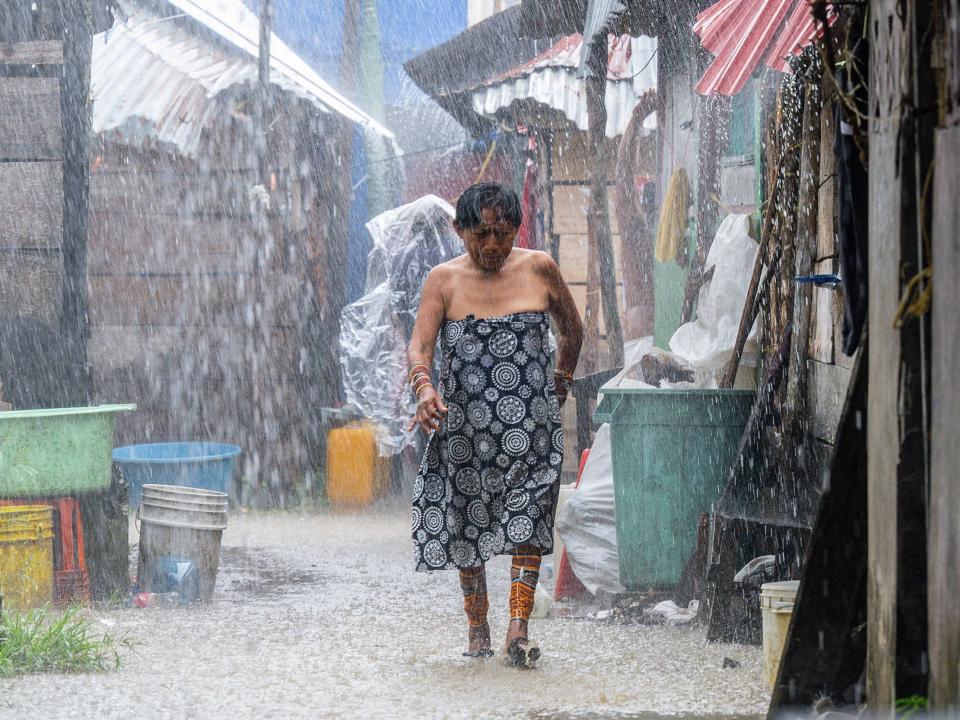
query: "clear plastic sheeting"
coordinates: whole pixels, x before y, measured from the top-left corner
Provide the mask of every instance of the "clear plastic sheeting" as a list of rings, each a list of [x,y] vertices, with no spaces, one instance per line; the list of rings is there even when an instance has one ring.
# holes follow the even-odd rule
[[[412,433],[406,430],[415,409],[413,398],[408,386],[406,352],[418,310],[423,282],[433,267],[463,253],[462,244],[452,228],[453,209],[448,203],[432,194],[383,213],[366,224],[375,244],[368,257],[366,295],[343,309],[340,334],[341,365],[346,399],[349,405],[378,426],[378,444],[382,455],[395,455],[412,442]]]
[[[713,271],[712,279],[701,288],[698,299],[696,319],[679,327],[669,342],[670,350],[696,368],[713,373],[720,372],[730,358],[735,343],[751,277],[751,273],[759,247],[757,242],[750,236],[749,215],[734,214],[726,217],[718,229],[705,262],[705,272]],[[741,361],[741,365],[757,365],[756,323],[748,338]]]

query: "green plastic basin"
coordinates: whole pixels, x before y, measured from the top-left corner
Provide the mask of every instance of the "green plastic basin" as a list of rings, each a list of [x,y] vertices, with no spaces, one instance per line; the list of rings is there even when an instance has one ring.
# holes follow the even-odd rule
[[[752,390],[603,389],[604,397],[595,410],[594,421],[610,423],[620,581],[628,589],[672,586],[678,582],[684,565],[695,548],[699,513],[708,512],[718,499],[745,426],[755,394]]]
[[[117,412],[135,410],[135,404],[88,407],[27,410],[0,412],[0,497],[36,497],[87,492],[109,487],[111,479],[111,453],[114,442],[114,419]]]

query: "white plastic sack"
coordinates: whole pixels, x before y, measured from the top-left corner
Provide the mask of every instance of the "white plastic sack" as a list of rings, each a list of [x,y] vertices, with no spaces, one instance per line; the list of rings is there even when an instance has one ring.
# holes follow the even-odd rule
[[[724,367],[732,353],[751,278],[751,273],[759,247],[757,242],[749,236],[749,216],[733,214],[726,217],[718,229],[705,263],[704,272],[714,268],[713,278],[701,288],[698,299],[696,320],[682,325],[671,338],[669,346],[674,353],[700,369],[714,373]],[[741,363],[745,365],[755,365],[757,361],[756,324],[748,337]]]
[[[558,514],[555,524],[567,552],[568,559],[575,574],[588,591],[594,594],[601,590],[612,593],[625,591],[620,583],[616,533],[610,426],[604,423],[597,432],[577,489]]]
[[[412,441],[412,434],[405,430],[416,409],[407,382],[406,352],[419,306],[422,286],[427,274],[436,265],[463,254],[462,244],[452,228],[453,208],[439,197],[428,195],[409,204],[382,213],[366,224],[375,244],[368,257],[366,295],[343,309],[341,317],[340,354],[345,395],[348,403],[377,424],[379,450],[382,455],[397,454]]]

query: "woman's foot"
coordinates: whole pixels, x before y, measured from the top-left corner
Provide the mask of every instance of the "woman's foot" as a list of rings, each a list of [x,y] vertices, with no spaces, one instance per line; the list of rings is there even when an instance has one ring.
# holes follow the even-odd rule
[[[470,627],[468,634],[468,651],[462,654],[467,657],[478,657],[483,658],[490,657],[494,654],[491,648],[491,641],[489,625],[486,623],[477,627]]]
[[[508,626],[505,650],[506,661],[508,665],[520,668],[530,668],[540,657],[540,650],[537,643],[528,639],[527,632],[527,622],[520,619],[513,619]]]

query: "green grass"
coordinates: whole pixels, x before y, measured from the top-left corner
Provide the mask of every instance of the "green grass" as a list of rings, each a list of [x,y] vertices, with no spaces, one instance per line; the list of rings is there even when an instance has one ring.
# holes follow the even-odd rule
[[[81,616],[81,608],[73,607],[61,613],[40,609],[22,613],[6,610],[0,618],[0,677],[42,672],[61,672],[68,673],[104,671],[119,668],[120,660],[119,647],[130,647],[133,643],[128,639],[93,632],[92,621]]]

